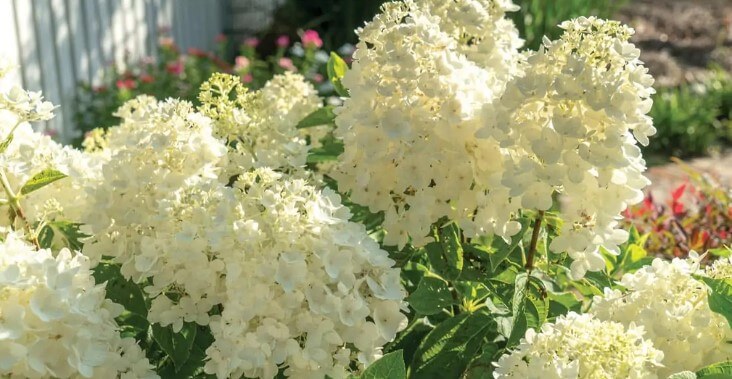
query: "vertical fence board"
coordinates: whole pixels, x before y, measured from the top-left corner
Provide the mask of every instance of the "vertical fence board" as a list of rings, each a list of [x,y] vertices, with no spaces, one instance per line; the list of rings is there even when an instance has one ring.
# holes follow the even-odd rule
[[[67,17],[67,9],[64,0],[51,0],[50,5],[50,25],[53,38],[48,39],[55,43],[54,54],[57,66],[56,74],[58,79],[60,99],[58,99],[61,111],[58,116],[62,123],[58,129],[59,139],[66,140],[73,138],[71,128],[64,128],[65,125],[70,125],[74,122],[72,118],[73,112],[73,102],[75,95],[75,87],[78,80],[76,74],[74,67],[71,33]]]
[[[15,12],[13,2],[9,1],[0,1],[0,34],[7,38],[6,43],[0,44],[0,56],[10,60],[10,63],[18,64],[21,62],[20,51],[20,41],[17,32],[17,27],[14,16]],[[10,83],[18,85],[22,85],[22,76],[19,70],[14,70],[7,74],[5,79]]]
[[[128,61],[136,61],[147,56],[156,56],[160,26],[171,28],[169,33],[184,52],[191,47],[212,51],[215,46],[214,37],[223,30],[222,18],[224,1],[177,0],[0,0],[0,32],[6,42],[0,45],[0,54],[18,63],[21,68],[12,80],[30,90],[42,90],[46,98],[61,107],[56,111],[56,118],[48,123],[35,126],[59,133],[59,139],[67,142],[74,138],[73,112],[75,96],[78,82],[83,81],[96,85],[100,84],[101,74],[113,64],[121,68]]]

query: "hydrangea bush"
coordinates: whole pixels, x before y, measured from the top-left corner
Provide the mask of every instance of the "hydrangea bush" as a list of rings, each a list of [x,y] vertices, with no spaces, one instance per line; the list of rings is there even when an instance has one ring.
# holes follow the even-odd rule
[[[89,135],[84,152],[64,147],[32,131],[30,122],[52,118],[53,107],[38,94],[11,87],[0,93],[0,204],[5,208],[0,229],[0,371],[1,377],[240,378],[708,378],[732,375],[732,260],[722,258],[706,268],[695,251],[685,260],[652,260],[643,249],[647,236],[619,227],[624,210],[643,199],[645,164],[637,144],[646,145],[655,131],[648,113],[653,82],[629,40],[633,30],[613,21],[583,17],[560,24],[565,34],[535,51],[519,51],[522,43],[506,13],[517,9],[509,0],[401,1],[384,5],[382,12],[360,30],[352,68],[334,54],[328,64],[329,81],[343,98],[342,106],[324,106],[312,85],[293,72],[276,76],[255,92],[247,89],[235,75],[215,74],[199,88],[200,107],[183,100],[139,96],[117,109],[120,125]]]

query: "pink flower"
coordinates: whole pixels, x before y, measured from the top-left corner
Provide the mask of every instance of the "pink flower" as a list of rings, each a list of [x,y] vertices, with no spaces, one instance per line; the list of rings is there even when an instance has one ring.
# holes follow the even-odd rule
[[[208,55],[208,53],[200,49],[191,47],[191,48],[188,49],[188,54],[194,56],[201,58],[209,56]]]
[[[305,47],[310,47],[321,48],[323,44],[322,40],[319,36],[318,32],[314,30],[306,30],[301,37],[302,42]]]
[[[160,37],[159,40],[159,45],[164,48],[171,48],[175,47],[175,43],[172,37]]]
[[[276,43],[276,45],[281,48],[284,48],[288,46],[290,42],[290,38],[286,35],[281,35],[277,38]]]
[[[117,88],[121,90],[128,90],[136,88],[137,84],[134,79],[121,79],[116,82],[116,84]]]
[[[291,71],[297,71],[297,69],[290,58],[289,58],[284,57],[279,59],[278,63],[280,67],[286,70]]]
[[[321,74],[317,73],[313,76],[313,80],[317,83],[322,83],[324,79],[324,76]]]
[[[244,75],[241,80],[245,83],[251,83],[253,81],[253,77],[252,75],[248,73],[249,74]]]
[[[259,39],[254,37],[249,37],[251,38],[246,38],[244,41],[244,45],[251,48],[256,48],[259,44],[260,43]]]
[[[226,42],[228,38],[227,37],[225,34],[221,33],[216,35],[215,40],[216,43],[222,43]]]
[[[238,71],[243,70],[249,67],[250,63],[250,61],[247,57],[243,56],[237,56],[235,59],[235,65],[234,69]]]
[[[176,62],[171,62],[166,65],[166,70],[170,73],[175,75],[179,75],[183,73],[184,66],[182,61],[174,61]]]

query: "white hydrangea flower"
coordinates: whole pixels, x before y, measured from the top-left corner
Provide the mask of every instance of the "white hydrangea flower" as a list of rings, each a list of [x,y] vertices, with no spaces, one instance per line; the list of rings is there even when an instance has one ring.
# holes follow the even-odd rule
[[[55,256],[47,249],[36,251],[18,235],[10,233],[0,245],[0,375],[4,376],[36,378],[66,378],[70,377],[99,378],[157,378],[152,366],[133,339],[121,338],[114,318],[120,314],[123,308],[106,299],[104,285],[95,285],[89,266],[89,261],[85,256],[63,249]]]
[[[225,265],[225,296],[222,315],[212,317],[211,326],[216,342],[207,350],[208,360],[205,371],[221,378],[241,376],[271,378],[276,375],[279,367],[287,367],[285,374],[289,377],[345,377],[351,372],[351,360],[357,358],[361,364],[369,364],[381,356],[381,346],[395,337],[396,333],[406,327],[404,291],[400,283],[399,269],[391,267],[396,263],[367,234],[362,225],[349,222],[350,212],[340,202],[339,196],[331,190],[318,190],[302,179],[286,177],[269,169],[259,169],[242,175],[234,185],[238,193],[236,207],[242,218],[234,222],[235,231],[215,248]]]
[[[572,312],[564,316],[560,316],[554,323],[544,324],[538,332],[530,328],[515,350],[502,356],[495,365],[494,378],[539,379],[624,378],[647,379],[658,378],[657,372],[664,354],[653,346],[652,342],[644,338],[643,327],[631,325],[627,327],[617,322],[600,321],[589,314],[579,314]]]
[[[226,139],[229,147],[229,163],[224,172],[227,178],[256,167],[284,168],[299,168],[305,165],[309,148],[305,138],[306,133],[295,128],[302,119],[322,106],[322,101],[318,96],[314,87],[298,74],[288,72],[284,74],[276,75],[259,91],[249,92],[240,82],[239,77],[222,74],[216,74],[202,86],[201,93],[199,97],[203,104],[200,111],[214,120],[214,130],[217,136]]]
[[[550,246],[555,253],[567,252],[572,259],[571,274],[574,279],[582,278],[587,271],[599,271],[606,266],[599,251],[600,245],[613,252],[627,239],[627,233],[621,230],[618,221],[621,212],[629,205],[642,201],[643,195],[641,189],[650,182],[642,174],[646,167],[637,143],[648,144],[648,136],[655,132],[650,118],[646,114],[650,109],[653,80],[639,59],[639,50],[627,41],[634,31],[615,21],[607,21],[594,18],[579,18],[559,25],[566,30],[558,41],[545,40],[542,49],[527,55],[525,72],[509,82],[499,104],[492,107],[497,115],[480,131],[479,136],[498,141],[510,151],[502,173],[502,184],[508,187],[510,199],[525,208],[548,210],[552,205],[552,194],[561,193],[563,227]]]
[[[732,338],[732,333],[725,318],[709,309],[708,290],[705,284],[693,278],[691,274],[701,274],[699,267],[699,256],[692,252],[689,259],[683,260],[677,258],[670,262],[655,258],[651,266],[646,266],[634,273],[625,274],[620,282],[626,291],[606,289],[603,296],[596,296],[590,310],[597,318],[621,323],[625,325],[635,324],[643,326],[646,330],[646,338],[664,353],[663,367],[658,374],[665,377],[673,373],[688,370],[694,371],[707,365],[721,361],[732,359],[732,348],[728,343]]]
[[[7,93],[0,93],[0,141],[12,139],[0,157],[0,168],[4,172],[11,190],[17,194],[25,183],[35,175],[46,169],[54,169],[68,176],[22,198],[20,204],[28,221],[34,223],[42,220],[49,221],[56,219],[63,219],[69,221],[78,221],[87,206],[86,198],[78,193],[83,193],[87,182],[99,176],[101,159],[85,155],[73,148],[56,143],[48,136],[33,131],[29,122],[53,118],[53,105],[43,101],[40,93],[32,96],[35,100],[24,100],[20,103],[7,100],[14,91],[24,91],[16,88]],[[10,227],[10,220],[8,212],[1,212],[0,217],[0,227]],[[0,199],[7,200],[6,191],[0,191]],[[0,80],[4,74],[0,71]]]
[[[355,52],[353,65],[342,80],[351,95],[337,111],[337,136],[343,140],[345,150],[340,159],[340,167],[334,174],[342,191],[351,193],[352,201],[368,206],[373,212],[385,211],[385,244],[402,246],[411,238],[414,245],[425,244],[431,223],[444,216],[457,220],[470,232],[477,230],[472,225],[473,213],[480,203],[488,203],[484,195],[499,186],[503,157],[496,141],[477,140],[474,136],[486,114],[482,105],[492,102],[500,96],[508,79],[517,72],[518,49],[521,43],[514,25],[503,17],[505,12],[517,9],[510,1],[462,0],[456,2],[405,0],[384,5],[380,14],[358,32],[360,41]],[[498,234],[509,235],[518,231],[518,224],[505,219],[492,220]],[[508,205],[509,218],[514,206]]]
[[[84,253],[97,263],[103,255],[112,257],[115,262],[120,263],[123,276],[137,280],[146,276],[134,259],[145,236],[151,236],[153,220],[158,211],[159,201],[168,197],[186,183],[202,179],[217,180],[226,156],[226,146],[212,135],[211,119],[193,111],[192,103],[174,100],[159,102],[148,96],[141,96],[125,104],[117,113],[123,120],[121,126],[110,129],[108,135],[108,147],[104,153],[109,159],[103,166],[100,181],[90,184],[87,200],[89,211],[82,217],[87,233],[94,237],[84,245]]]
[[[732,279],[732,257],[728,257],[724,258],[720,258],[716,260],[710,265],[705,268],[705,274],[710,277],[716,279]]]

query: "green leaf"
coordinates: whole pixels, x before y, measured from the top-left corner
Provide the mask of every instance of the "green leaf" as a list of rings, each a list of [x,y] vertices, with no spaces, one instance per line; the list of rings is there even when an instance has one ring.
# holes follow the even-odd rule
[[[483,344],[483,340],[490,331],[495,330],[495,322],[491,316],[481,312],[474,313],[462,313],[447,319],[441,323],[426,336],[414,355],[409,375],[414,378],[457,378],[461,376]]]
[[[317,126],[324,125],[334,124],[335,116],[333,110],[333,106],[328,105],[318,109],[308,115],[298,123],[297,128],[299,129]]]
[[[727,361],[714,364],[703,368],[697,371],[696,374],[697,378],[702,379],[727,379],[732,378],[732,361]]]
[[[696,280],[701,280],[709,286],[711,290],[709,297],[709,305],[711,310],[724,316],[727,320],[730,326],[732,326],[732,280],[718,279],[695,275]]]
[[[512,307],[513,321],[511,331],[508,340],[508,346],[513,346],[517,344],[529,328],[537,329],[545,322],[549,311],[549,300],[544,294],[543,284],[537,278],[529,278],[525,273],[521,273],[516,278],[512,303]]]
[[[449,280],[454,280],[458,278],[463,268],[463,249],[460,240],[460,231],[455,223],[451,223],[439,229],[440,240],[439,240],[445,260],[450,269],[450,276],[446,277]]]
[[[137,314],[145,318],[147,317],[148,311],[143,293],[137,284],[124,278],[120,272],[119,265],[102,262],[93,269],[93,276],[97,284],[106,282],[106,298],[125,307],[127,311]]]
[[[176,368],[176,372],[180,372],[190,357],[194,343],[197,331],[197,325],[194,323],[185,323],[182,328],[178,333],[173,332],[172,325],[165,327],[155,324],[152,325],[153,337],[159,345],[172,360]]]
[[[408,297],[407,301],[419,314],[426,315],[430,315],[438,313],[444,308],[453,304],[453,298],[447,282],[440,278],[433,276],[424,276],[421,280],[415,292]]]
[[[206,326],[197,326],[197,330],[194,342],[192,346],[190,355],[187,361],[177,369],[175,365],[169,364],[165,366],[158,372],[162,378],[169,378],[173,379],[182,378],[210,378],[215,379],[215,375],[206,375],[203,370],[207,356],[205,352],[214,340],[209,328]]]
[[[348,92],[341,82],[342,79],[348,70],[348,66],[344,60],[334,52],[331,52],[330,57],[327,64],[327,72],[329,79],[333,85],[336,92],[339,95],[343,97],[348,97]]]
[[[42,171],[38,173],[31,178],[21,187],[20,194],[25,195],[44,187],[56,181],[67,177],[67,175],[58,171],[54,169],[49,168]]]
[[[84,244],[80,241],[88,236],[80,231],[81,224],[57,220],[46,223],[39,233],[39,242],[41,247],[59,249],[66,247],[72,250],[80,251]]]
[[[548,317],[557,317],[566,314],[570,311],[580,312],[581,310],[582,302],[578,300],[574,294],[569,292],[563,293],[556,293],[548,292],[549,306],[549,310]]]
[[[385,355],[372,364],[360,375],[360,379],[406,379],[406,370],[403,358],[402,351],[398,350],[399,351],[392,352]]]
[[[483,346],[481,354],[474,359],[470,364],[463,377],[466,379],[494,379],[493,372],[496,367],[493,366],[494,358],[499,349],[495,344],[487,344]]]
[[[9,146],[12,142],[14,138],[14,133],[11,132],[7,137],[7,138],[0,143],[0,153],[2,153],[6,151]]]
[[[430,324],[426,317],[414,319],[406,329],[397,334],[395,340],[387,344],[384,349],[384,353],[400,350],[402,351],[405,362],[411,362],[416,351],[426,335],[433,330],[434,326]]]
[[[339,155],[343,153],[344,149],[342,142],[339,141],[332,138],[326,138],[322,140],[322,147],[310,150],[307,160],[308,163],[316,163],[336,160]]]
[[[726,248],[714,248],[712,249],[706,250],[711,254],[715,256],[726,258],[726,257],[730,257],[732,254],[732,249]]]

